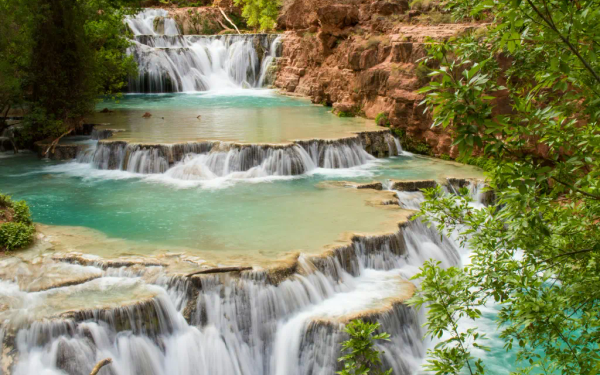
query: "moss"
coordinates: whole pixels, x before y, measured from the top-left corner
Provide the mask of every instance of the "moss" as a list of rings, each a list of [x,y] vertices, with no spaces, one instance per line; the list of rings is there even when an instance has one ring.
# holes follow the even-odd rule
[[[447,154],[441,154],[439,158],[443,160],[452,160],[452,158]]]
[[[377,125],[382,126],[389,127],[390,125],[390,120],[389,122],[388,114],[384,112],[378,113],[375,119]]]
[[[404,129],[395,128],[397,129],[392,129],[393,134],[399,138],[402,146],[404,150],[413,153],[431,156],[433,156],[431,148],[427,143],[423,142],[417,141],[407,136],[407,135]]]
[[[347,111],[339,111],[337,114],[338,117],[355,117],[355,114],[353,112]]]

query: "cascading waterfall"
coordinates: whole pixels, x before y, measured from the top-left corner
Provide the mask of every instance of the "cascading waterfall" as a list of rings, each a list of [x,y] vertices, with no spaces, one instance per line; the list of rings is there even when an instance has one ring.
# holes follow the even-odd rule
[[[135,16],[126,19],[127,24],[134,35],[133,44],[128,51],[138,63],[139,73],[137,77],[131,77],[129,84],[129,92],[149,93],[201,91],[215,89],[260,87],[269,82],[269,69],[275,58],[279,54],[280,36],[265,34],[208,36],[190,35],[181,35],[175,21],[169,17],[166,10],[146,9]]]
[[[336,169],[351,168],[371,162],[377,159],[364,150],[361,136],[333,141],[319,140],[299,141],[286,145],[239,144],[224,142],[205,142],[157,145],[142,145],[123,142],[101,142],[95,147],[81,150],[76,160],[81,163],[91,163],[95,168],[107,170],[121,170],[134,173],[151,174],[163,173],[170,177],[182,180],[207,180],[224,177],[239,179],[273,176],[292,176],[306,174],[318,168]],[[364,135],[394,146],[389,148],[390,156],[402,153],[402,148],[395,146],[396,139],[388,133],[382,132]],[[107,135],[102,132],[96,132],[95,137],[104,139]]]
[[[276,282],[268,271],[246,272],[235,278],[227,274],[207,275],[192,282],[178,279],[160,279],[148,287],[157,295],[150,301],[115,309],[71,313],[57,320],[42,321],[5,336],[4,345],[15,349],[13,374],[88,374],[95,363],[103,358],[112,358],[111,374],[220,374],[224,375],[307,374],[332,374],[338,369],[339,344],[347,337],[342,330],[346,314],[362,310],[381,323],[383,329],[392,335],[392,341],[382,344],[385,365],[393,367],[396,374],[412,374],[424,353],[420,324],[423,317],[401,303],[394,303],[388,307],[372,308],[384,300],[393,297],[400,279],[411,276],[424,259],[432,257],[448,265],[457,264],[458,253],[451,241],[441,241],[438,235],[416,221],[400,229],[397,234],[377,237],[358,237],[336,256],[325,258],[300,257],[294,273]],[[196,298],[190,289],[197,290]]]

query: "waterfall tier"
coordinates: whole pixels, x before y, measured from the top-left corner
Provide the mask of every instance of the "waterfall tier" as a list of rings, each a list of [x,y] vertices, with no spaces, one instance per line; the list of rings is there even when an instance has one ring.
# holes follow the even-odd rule
[[[376,131],[359,133],[354,137],[331,140],[310,140],[281,145],[270,145],[260,144],[256,145],[221,142],[204,142],[161,145],[145,145],[116,141],[103,141],[94,149],[81,151],[76,159],[80,162],[89,162],[99,169],[121,170],[136,173],[166,173],[173,178],[182,179],[209,179],[234,175],[238,178],[245,178],[271,176],[291,176],[305,174],[317,168],[339,169],[359,166],[375,159],[374,155],[378,157],[398,155],[402,151],[397,140],[391,134],[389,130]],[[94,134],[98,138],[105,137],[110,133],[98,132]]]
[[[133,45],[128,49],[128,53],[133,56],[138,65],[138,76],[129,78],[129,92],[151,93],[202,91],[218,89],[261,87],[272,82],[270,67],[276,56],[280,56],[280,36],[273,34],[254,34],[213,36],[181,35],[174,20],[168,18],[168,12],[163,10],[147,9],[137,15],[126,20],[127,25],[134,34]]]

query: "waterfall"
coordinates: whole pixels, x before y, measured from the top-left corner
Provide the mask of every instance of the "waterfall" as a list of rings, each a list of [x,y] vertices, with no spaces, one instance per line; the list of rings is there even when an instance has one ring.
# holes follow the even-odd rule
[[[424,259],[433,258],[441,260],[444,265],[457,264],[458,252],[452,241],[440,239],[435,231],[418,222],[409,222],[396,233],[380,236],[358,236],[332,256],[300,257],[291,272],[284,270],[247,271],[238,275],[218,274],[195,277],[190,280],[161,278],[146,287],[156,296],[147,301],[134,302],[122,307],[67,312],[54,319],[38,321],[17,330],[3,330],[5,354],[10,352],[15,363],[11,369],[13,374],[68,374],[87,375],[96,362],[107,357],[113,360],[105,372],[117,374],[174,374],[249,375],[288,374],[292,375],[331,374],[339,369],[340,343],[347,338],[342,328],[355,312],[382,323],[382,329],[391,334],[391,341],[383,343],[378,348],[385,351],[384,365],[393,368],[396,375],[409,375],[415,371],[424,353],[421,325],[423,317],[402,303],[392,301],[406,286],[404,279],[413,275]],[[111,279],[114,287],[123,284],[143,284],[146,279],[133,275],[129,279],[121,272],[110,272],[98,280]],[[57,289],[57,293],[75,288],[81,297],[90,283]],[[139,295],[139,288],[130,292]]]
[[[95,168],[107,170],[118,170],[146,174],[164,174],[170,177],[183,180],[205,180],[224,177],[237,179],[273,176],[292,176],[306,174],[319,168],[334,169],[352,168],[372,162],[377,159],[364,149],[363,138],[367,137],[384,144],[393,143],[392,136],[387,132],[361,133],[358,137],[335,140],[321,140],[299,141],[289,144],[280,145],[258,144],[242,144],[213,141],[177,144],[149,145],[132,144],[118,141],[112,142],[99,142],[97,146],[80,151],[76,160],[81,163],[91,163]],[[104,132],[97,132],[94,137],[101,138],[105,136]],[[396,155],[397,149],[391,149],[392,155]]]
[[[130,77],[129,84],[129,92],[147,93],[201,91],[215,89],[260,87],[270,82],[268,78],[271,65],[279,52],[280,36],[264,34],[230,35],[213,36],[181,35],[174,20],[168,17],[168,11],[156,9],[146,9],[133,17],[128,17],[125,21],[134,35],[133,44],[127,51],[137,61],[139,72],[137,77]]]

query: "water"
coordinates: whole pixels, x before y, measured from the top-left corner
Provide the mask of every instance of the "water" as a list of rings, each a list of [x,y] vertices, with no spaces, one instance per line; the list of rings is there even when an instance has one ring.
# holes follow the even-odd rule
[[[135,16],[127,18],[126,23],[134,35],[133,44],[128,50],[138,64],[139,73],[137,77],[130,77],[129,84],[129,92],[174,92],[203,91],[216,89],[261,87],[270,81],[269,73],[271,64],[279,53],[280,36],[267,34],[210,36],[180,35],[176,22],[168,16],[168,11],[156,9],[146,9]]]
[[[53,245],[51,254],[40,250],[21,253],[28,273],[36,272],[32,265],[39,264],[44,275],[53,263],[59,280],[66,274],[103,276],[82,284],[37,292],[25,292],[31,280],[22,276],[0,287],[0,303],[5,305],[3,321],[26,326],[15,336],[4,328],[5,344],[19,353],[12,373],[86,374],[98,360],[109,357],[114,361],[110,368],[115,374],[198,374],[198,369],[211,374],[327,374],[334,373],[344,322],[356,316],[370,316],[381,322],[384,330],[392,334],[392,342],[384,344],[386,365],[394,368],[395,374],[417,373],[425,349],[420,328],[423,317],[402,305],[402,300],[410,295],[413,287],[405,282],[430,256],[448,266],[460,263],[461,252],[450,239],[440,240],[438,233],[413,222],[397,235],[358,239],[351,246],[332,258],[300,256],[295,274],[281,278],[259,270],[240,277],[226,275],[203,277],[197,297],[189,283],[170,278],[168,268],[158,267],[102,269],[88,266],[70,265],[65,269],[50,258],[55,251],[84,250],[76,244],[66,250]],[[93,169],[88,164],[39,162],[30,154],[2,158],[0,190],[31,201],[36,221],[89,226],[135,243],[169,241],[182,234],[202,229],[246,246],[259,239],[264,245],[273,240],[271,233],[284,231],[274,249],[294,240],[295,231],[306,241],[331,231],[332,225],[348,226],[347,218],[367,206],[379,213],[371,218],[360,212],[360,225],[374,221],[371,228],[376,232],[382,229],[380,218],[389,211],[364,205],[366,191],[330,187],[334,181],[348,180],[357,182],[386,181],[390,178],[416,179],[422,177],[440,179],[453,169],[460,170],[457,164],[416,157],[398,157],[361,168],[334,170],[268,182],[245,180],[219,188],[163,182],[151,176]],[[492,352],[485,357],[494,374],[504,374],[514,358],[502,350],[495,339]],[[99,243],[109,249],[103,253],[92,246],[92,253],[112,257],[120,254],[122,242]],[[418,208],[418,193],[397,193],[404,205]],[[18,258],[4,258],[1,269],[17,270]],[[244,251],[233,257],[243,264],[258,259]],[[492,305],[485,328],[494,337]],[[52,236],[74,236],[69,232],[50,232]],[[476,176],[467,169],[461,170],[465,177]],[[169,230],[190,224],[179,232]],[[75,237],[86,236],[83,229]],[[311,224],[305,232],[302,225]],[[33,320],[44,323],[24,323]]]
[[[203,140],[233,141],[244,143],[284,143],[300,139],[329,139],[350,136],[354,132],[373,130],[377,129],[373,121],[360,118],[341,118],[332,115],[326,107],[312,105],[310,101],[278,95],[272,90],[239,90],[214,91],[189,94],[138,95],[126,95],[117,103],[108,101],[97,105],[98,111],[107,108],[115,112],[107,113],[97,113],[87,120],[92,123],[109,123],[97,129],[122,129],[126,132],[115,133],[111,139],[142,143],[172,143]],[[153,116],[149,118],[141,117],[148,111]]]
[[[66,226],[81,226],[97,230],[112,238],[119,238],[154,245],[137,252],[179,251],[183,248],[219,253],[223,255],[268,258],[295,250],[314,252],[339,240],[344,232],[381,232],[395,223],[396,212],[366,204],[366,200],[377,199],[378,195],[371,191],[322,186],[322,182],[348,180],[363,182],[375,180],[385,181],[389,177],[409,179],[418,178],[426,172],[428,177],[442,178],[453,164],[424,158],[400,157],[350,169],[316,169],[310,174],[294,177],[288,176],[242,179],[193,180],[176,178],[173,173],[146,176],[127,172],[98,170],[87,164],[76,163],[40,162],[31,154],[7,159],[0,166],[0,191],[11,194],[17,199],[26,199],[31,206],[35,221],[46,224]],[[100,250],[98,245],[87,252],[116,255],[132,251],[132,246],[114,247]],[[478,176],[478,172],[465,167],[464,176]]]
[[[417,374],[428,343],[422,341],[424,316],[403,304],[416,287],[407,281],[427,258],[437,259],[445,266],[459,265],[466,250],[418,222],[405,221],[422,200],[421,193],[380,191],[347,187],[377,181],[388,187],[394,179],[434,179],[442,183],[446,177],[481,177],[479,169],[403,153],[398,140],[386,133],[355,136],[354,132],[374,129],[372,121],[338,118],[307,102],[278,96],[261,88],[272,80],[273,63],[280,52],[279,36],[261,35],[205,37],[180,35],[177,25],[163,9],[147,10],[125,21],[135,36],[131,51],[140,67],[140,74],[130,80],[130,92],[192,92],[187,94],[127,95],[119,104],[100,103],[97,109],[108,108],[114,112],[96,114],[91,121],[111,123],[96,130],[96,138],[107,138],[115,128],[122,130],[101,142],[84,138],[65,140],[84,147],[75,160],[67,162],[40,161],[30,154],[0,153],[0,191],[29,202],[40,236],[32,248],[0,257],[0,374],[87,375],[98,361],[110,357],[113,362],[99,374],[329,375],[337,371],[340,343],[347,338],[342,329],[351,318],[362,317],[380,322],[393,341],[381,344],[385,363],[397,375]],[[252,266],[250,270],[194,276],[184,275],[204,268],[229,265]],[[510,368],[497,344],[489,361],[496,370]],[[383,155],[400,155],[385,160],[373,157],[384,150]],[[489,322],[493,321],[494,307],[490,307]]]

